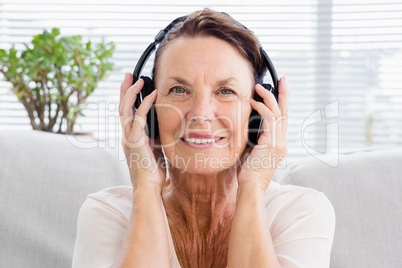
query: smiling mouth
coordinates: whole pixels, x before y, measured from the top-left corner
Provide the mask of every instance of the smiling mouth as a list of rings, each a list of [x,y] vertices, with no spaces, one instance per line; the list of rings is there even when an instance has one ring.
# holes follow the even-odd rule
[[[222,137],[214,139],[197,138],[180,138],[184,141],[189,143],[200,144],[207,144],[214,143],[224,138]]]

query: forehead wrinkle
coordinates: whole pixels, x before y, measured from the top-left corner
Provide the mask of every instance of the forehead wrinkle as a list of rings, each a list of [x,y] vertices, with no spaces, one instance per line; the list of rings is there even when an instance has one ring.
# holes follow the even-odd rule
[[[173,77],[168,77],[167,80],[173,80],[178,83],[181,84],[188,86],[192,84],[189,82],[184,78],[176,76],[171,76]]]
[[[217,81],[216,84],[218,86],[220,86],[231,83],[231,82],[235,82],[237,83],[240,81],[235,77],[227,77],[229,78],[222,79]]]

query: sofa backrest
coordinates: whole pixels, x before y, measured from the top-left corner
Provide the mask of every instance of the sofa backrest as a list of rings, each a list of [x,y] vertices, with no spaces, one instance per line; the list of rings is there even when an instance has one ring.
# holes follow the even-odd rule
[[[125,161],[118,161],[119,148],[100,148],[89,138],[50,133],[39,131],[0,131],[0,267],[4,268],[27,267],[33,268],[56,267],[71,267],[73,250],[76,234],[76,225],[79,208],[86,198],[87,194],[95,192],[107,187],[124,184],[130,184],[129,174]],[[82,147],[96,147],[88,150]]]
[[[128,170],[119,144],[111,148],[110,144],[100,144],[96,145],[92,139],[35,131],[1,131],[0,139],[0,268],[27,267],[33,268],[54,267],[71,267],[72,256],[76,233],[76,225],[79,208],[88,194],[112,186],[130,183]],[[371,268],[384,267],[401,267],[402,239],[402,147],[390,150],[364,151],[339,155],[338,167],[332,167],[314,158],[287,164],[286,170],[278,170],[274,179],[281,184],[293,184],[313,188],[326,194],[333,204],[337,219],[334,243],[331,258],[331,268],[360,267]],[[338,157],[329,155],[328,158]],[[333,163],[332,159],[326,159]]]
[[[327,163],[339,163],[335,168],[314,158],[288,164],[286,170],[276,173],[276,181],[282,184],[293,184],[301,186],[310,187],[325,193],[334,206],[336,217],[336,226],[334,242],[331,257],[331,267],[336,268],[356,267],[373,268],[385,267],[389,268],[396,267],[401,267],[402,261],[401,255],[402,249],[402,147],[388,150],[365,150],[347,154],[340,154],[337,161],[338,155],[329,155],[323,160]]]

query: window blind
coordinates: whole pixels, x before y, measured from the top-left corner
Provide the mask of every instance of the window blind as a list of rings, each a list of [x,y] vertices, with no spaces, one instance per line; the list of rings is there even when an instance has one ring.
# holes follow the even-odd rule
[[[117,146],[120,135],[118,114],[119,88],[125,72],[132,72],[139,57],[158,31],[175,18],[206,7],[226,12],[255,32],[277,69],[279,76],[287,75],[291,93],[288,134],[288,160],[309,156],[349,151],[368,146],[377,147],[401,146],[402,139],[402,1],[389,0],[383,1],[344,0],[270,1],[177,1],[148,1],[141,3],[134,1],[93,1],[87,0],[59,1],[41,0],[33,2],[26,0],[0,0],[0,48],[9,48],[13,45],[22,50],[22,42],[30,42],[32,36],[52,27],[60,27],[62,35],[81,35],[95,43],[101,40],[116,42],[114,57],[115,69],[98,87],[88,99],[88,105],[84,111],[85,117],[80,117],[77,121],[76,131],[92,133],[104,146]],[[27,115],[22,105],[10,90],[11,86],[0,77],[0,129],[31,129]],[[152,65],[151,57],[143,73],[149,73]]]

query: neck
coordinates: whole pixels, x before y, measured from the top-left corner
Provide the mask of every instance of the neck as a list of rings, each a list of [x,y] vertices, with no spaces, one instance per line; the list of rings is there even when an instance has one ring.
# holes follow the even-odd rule
[[[163,189],[162,197],[164,201],[168,215],[171,214],[169,218],[178,224],[185,224],[188,230],[192,233],[196,233],[205,237],[213,236],[220,232],[222,228],[230,224],[233,218],[236,204],[237,182],[237,174],[235,169],[228,169],[215,174],[196,174],[182,173],[178,170],[171,167],[169,169],[169,176]]]

